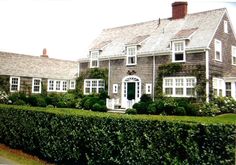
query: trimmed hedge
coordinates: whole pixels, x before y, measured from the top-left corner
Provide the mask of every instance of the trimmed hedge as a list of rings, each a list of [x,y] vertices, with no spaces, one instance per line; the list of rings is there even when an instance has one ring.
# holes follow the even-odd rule
[[[0,105],[0,142],[8,145],[14,148],[19,148],[48,160],[60,164],[235,164],[235,135],[236,125],[231,122],[231,124],[220,123],[214,124],[213,118],[199,118],[199,120],[204,120],[206,123],[179,121],[174,118],[143,116],[116,115],[105,113],[97,113],[88,111],[38,108],[4,105]]]

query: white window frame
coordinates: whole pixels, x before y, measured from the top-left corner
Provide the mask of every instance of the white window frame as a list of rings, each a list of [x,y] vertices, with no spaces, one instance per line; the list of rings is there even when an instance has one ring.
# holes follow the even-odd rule
[[[212,82],[213,91],[213,95],[218,96],[225,96],[225,83],[223,78],[219,78],[213,77]],[[216,89],[216,93],[214,92]]]
[[[147,83],[146,86],[146,94],[151,94],[152,92],[152,84],[151,83]]]
[[[74,80],[70,80],[70,89],[75,89],[76,85],[76,81]]]
[[[41,86],[42,80],[41,78],[33,78],[32,81],[32,93],[41,93],[41,88],[42,84]],[[35,85],[34,82],[35,80],[39,80],[39,85]],[[39,91],[35,91],[34,87],[37,86],[39,87]]]
[[[99,56],[99,51],[91,51],[90,54],[90,68],[98,68],[99,66],[99,58],[98,60]],[[93,61],[96,61],[97,63],[97,65],[93,65]]]
[[[224,20],[224,33],[228,33],[228,21]]]
[[[196,91],[194,95],[187,95],[187,89],[189,88],[194,89],[196,85],[197,81],[196,77],[164,77],[163,80],[163,92],[165,95],[165,89],[168,88],[172,89],[172,94],[166,94],[167,96],[176,97],[195,97],[196,93]],[[183,94],[176,94],[176,88],[182,88],[183,90]],[[193,80],[194,80],[193,83],[191,82],[186,81],[190,79]],[[169,81],[169,83],[166,83],[166,81]]]
[[[236,46],[231,46],[232,60],[232,65],[235,65],[236,67]]]
[[[222,42],[220,40],[216,39],[215,40],[214,44],[215,50],[215,60],[217,61],[222,62]],[[219,52],[219,54],[220,56],[218,60],[217,56],[217,52]]]
[[[126,65],[130,66],[138,64],[137,63],[137,46],[127,46],[126,55]],[[129,63],[129,59],[132,58],[134,58],[134,63]],[[129,51],[130,53],[130,49],[134,49],[134,54],[130,54]]]
[[[176,62],[174,63],[179,62],[186,62],[186,58],[185,47],[185,41],[173,41],[172,44],[172,62]],[[183,60],[175,60],[175,55],[178,54],[183,54]],[[177,44],[182,44],[183,49],[179,50],[175,50],[176,48],[175,44],[176,45]]]
[[[48,79],[47,90],[49,92],[67,92],[68,88],[68,80],[62,80]],[[51,87],[54,89],[50,89],[50,82],[53,82],[53,86]],[[58,81],[60,85],[59,84],[59,88],[57,88],[58,86],[57,87],[58,82],[57,84]],[[66,82],[66,89],[64,89],[64,88]]]
[[[116,94],[118,93],[118,84],[113,84],[113,93]]]
[[[103,89],[104,91],[105,87],[105,81],[102,79],[85,79],[84,82],[84,94],[86,95],[94,93],[99,93],[99,89]],[[100,85],[101,80],[103,83],[103,85]],[[89,89],[89,92],[86,92],[86,89]],[[93,89],[95,89],[95,92],[93,92]],[[89,86],[87,85],[88,83],[89,85]]]
[[[18,92],[20,89],[20,77],[10,77],[10,92]],[[12,84],[12,79],[18,79],[17,84]],[[17,90],[12,90],[12,85],[17,85]]]
[[[232,85],[233,83],[229,81],[226,81],[225,83],[225,96],[229,97],[233,97],[233,96],[232,93],[233,95],[232,89]],[[227,84],[226,86],[227,83],[231,83],[229,85],[230,88],[227,88]],[[230,92],[230,96],[227,96],[227,92]]]

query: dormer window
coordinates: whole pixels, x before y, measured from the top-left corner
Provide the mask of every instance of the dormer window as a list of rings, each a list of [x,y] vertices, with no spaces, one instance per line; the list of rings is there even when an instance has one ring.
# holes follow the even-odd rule
[[[90,68],[95,68],[99,67],[99,60],[98,59],[99,55],[99,51],[91,51],[90,58]]]
[[[216,39],[215,40],[215,59],[216,61],[220,61],[221,63],[222,59],[222,46],[221,41],[220,41]]]
[[[224,21],[224,33],[228,33],[228,22],[226,21]]]
[[[174,41],[172,44],[172,62],[185,62],[186,58],[185,60],[185,42],[183,41]]]
[[[127,48],[127,54],[126,65],[136,65],[137,63],[137,46],[130,46],[128,47]]]

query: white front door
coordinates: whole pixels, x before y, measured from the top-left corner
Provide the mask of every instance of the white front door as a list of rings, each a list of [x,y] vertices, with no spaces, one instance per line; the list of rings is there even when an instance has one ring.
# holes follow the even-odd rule
[[[128,108],[132,108],[133,104],[138,102],[140,101],[141,93],[141,81],[139,77],[135,76],[126,76],[122,81],[122,90],[121,103],[121,107],[126,109]]]

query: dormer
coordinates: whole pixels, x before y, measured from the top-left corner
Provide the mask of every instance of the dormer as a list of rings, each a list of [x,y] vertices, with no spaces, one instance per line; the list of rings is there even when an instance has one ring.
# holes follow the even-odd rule
[[[127,66],[136,65],[137,63],[137,45],[132,45],[130,46],[126,46],[126,64]]]
[[[90,51],[90,68],[98,68],[99,66],[99,59],[100,51],[98,50],[94,50]]]

